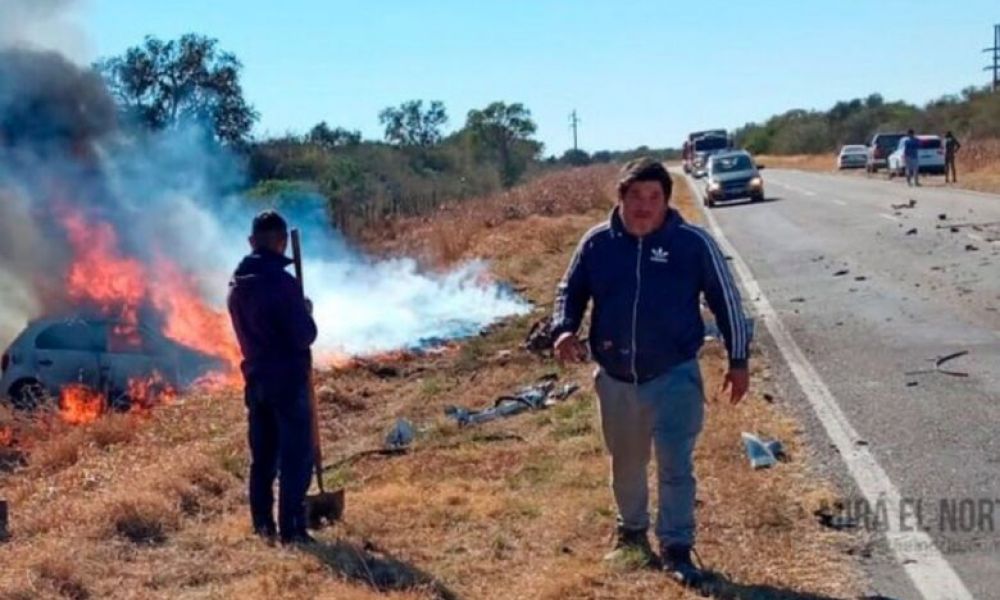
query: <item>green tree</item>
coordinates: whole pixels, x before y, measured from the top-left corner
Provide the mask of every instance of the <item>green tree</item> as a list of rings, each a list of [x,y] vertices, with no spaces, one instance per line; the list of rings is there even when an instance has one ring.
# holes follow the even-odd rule
[[[564,152],[563,156],[559,159],[561,163],[570,165],[571,166],[585,166],[591,163],[591,158],[586,151],[575,149],[569,149]]]
[[[324,120],[313,127],[306,136],[306,141],[320,146],[327,149],[331,149],[337,147],[358,145],[361,141],[361,132],[356,130],[351,131],[341,127],[331,128]]]
[[[470,110],[467,116],[466,127],[471,133],[473,142],[479,150],[495,157],[499,162],[501,178],[505,186],[512,186],[541,151],[541,144],[531,139],[537,128],[531,117],[530,111],[520,103],[506,104],[497,100],[481,110]]]
[[[385,140],[390,143],[401,146],[411,146],[428,147],[440,142],[442,138],[441,128],[447,123],[448,119],[444,105],[441,101],[431,101],[427,109],[423,110],[423,100],[411,100],[402,104],[398,107],[388,107],[379,112],[379,120],[385,129]]]
[[[122,56],[105,59],[93,65],[103,76],[122,113],[129,119],[133,119],[153,129],[163,129],[184,122],[198,122],[210,125],[217,140],[223,143],[241,145],[248,141],[251,129],[259,114],[244,99],[239,77],[242,66],[234,54],[219,50],[217,40],[196,34],[186,34],[178,39],[165,42],[147,35],[143,45],[129,48]]]

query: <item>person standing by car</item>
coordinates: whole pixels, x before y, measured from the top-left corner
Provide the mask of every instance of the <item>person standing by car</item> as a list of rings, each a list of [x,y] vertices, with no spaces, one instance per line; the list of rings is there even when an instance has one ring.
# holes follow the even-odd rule
[[[915,134],[913,129],[909,129],[906,136],[903,141],[903,148],[904,162],[907,184],[910,186],[920,186],[919,179],[919,141]]]
[[[703,293],[725,338],[730,367],[724,382],[731,388],[731,403],[738,403],[748,390],[749,327],[742,311],[740,296],[723,255],[709,234],[685,222],[678,212],[668,206],[673,182],[661,163],[645,158],[629,162],[622,170],[618,183],[618,202],[607,221],[585,233],[556,292],[553,321],[554,353],[560,362],[587,360],[588,350],[577,336],[587,305],[593,302],[588,347],[599,365],[595,377],[603,437],[611,456],[612,490],[619,511],[616,547],[606,558],[612,560],[637,551],[648,564],[655,560],[646,535],[649,524],[647,472],[651,445],[655,447],[659,490],[659,507],[655,531],[660,543],[663,568],[684,585],[698,585],[703,576],[690,559],[695,533],[695,479],[693,473],[693,451],[703,423],[704,397],[697,353],[705,338],[699,299]]]
[[[292,262],[285,254],[288,242],[287,223],[276,211],[264,211],[254,218],[249,240],[252,250],[237,267],[230,283],[228,307],[244,359],[241,366],[245,382],[245,400],[248,411],[248,435],[251,457],[249,481],[249,499],[254,533],[271,541],[280,534],[281,543],[308,543],[312,541],[306,529],[307,518],[305,501],[313,464],[311,413],[308,393],[311,345],[317,336],[317,329],[311,314],[311,305],[294,278],[286,269]],[[276,527],[273,515],[273,484],[279,472],[279,519]]]
[[[957,183],[956,158],[956,154],[962,146],[950,130],[945,134],[944,143],[945,165],[945,182]]]

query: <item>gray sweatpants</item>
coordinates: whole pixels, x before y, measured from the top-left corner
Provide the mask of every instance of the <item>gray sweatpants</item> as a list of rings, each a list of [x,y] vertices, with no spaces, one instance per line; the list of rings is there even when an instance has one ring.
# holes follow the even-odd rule
[[[696,482],[693,471],[693,451],[703,423],[704,401],[702,381],[697,359],[680,364],[655,380],[638,385],[615,380],[599,369],[595,376],[603,436],[611,457],[611,485],[618,508],[618,525],[628,530],[646,530],[649,524],[647,471],[651,446],[655,446],[659,492],[659,503],[655,534],[662,545],[693,545],[695,529],[694,511]]]
[[[919,158],[904,158],[904,165],[907,183],[910,185],[919,185]]]

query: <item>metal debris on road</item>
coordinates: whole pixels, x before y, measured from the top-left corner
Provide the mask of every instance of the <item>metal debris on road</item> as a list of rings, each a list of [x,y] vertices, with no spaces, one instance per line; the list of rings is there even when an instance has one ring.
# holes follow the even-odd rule
[[[784,458],[785,454],[781,442],[777,440],[763,440],[756,435],[746,432],[742,432],[741,435],[745,451],[749,459],[752,468],[757,469],[770,467],[776,464],[780,458]]]
[[[907,203],[901,204],[892,204],[891,206],[894,210],[907,209],[911,209],[916,207],[917,203],[915,199],[910,199]]]
[[[950,370],[942,368],[946,363],[969,354],[967,349],[927,360],[934,362],[934,368],[911,371],[904,373],[908,376],[924,374],[938,373],[955,377],[966,377],[970,376],[967,372]]]
[[[384,446],[386,450],[403,450],[409,447],[412,443],[414,439],[414,430],[412,424],[407,420],[403,418],[398,418],[393,428],[390,430],[385,439]]]
[[[906,231],[905,235],[916,235],[918,231],[917,228],[912,228],[907,231]]]
[[[864,276],[857,276],[853,279],[856,281],[866,281],[868,277]]]
[[[965,247],[965,251],[978,251],[979,249],[978,247],[972,244],[967,244]]]
[[[839,276],[843,276],[849,274],[849,269],[841,269],[832,274],[834,275],[833,276],[837,277]]]
[[[943,221],[948,219],[946,218],[948,218],[946,214],[944,213],[942,213],[938,215],[938,219]]]
[[[473,410],[453,405],[447,406],[444,410],[445,414],[454,419],[461,426],[475,425],[500,418],[512,416],[527,411],[542,410],[564,400],[577,391],[580,387],[574,383],[569,383],[557,388],[555,381],[547,377],[545,381],[524,388],[514,395],[502,396],[495,401],[493,407],[480,410]]]

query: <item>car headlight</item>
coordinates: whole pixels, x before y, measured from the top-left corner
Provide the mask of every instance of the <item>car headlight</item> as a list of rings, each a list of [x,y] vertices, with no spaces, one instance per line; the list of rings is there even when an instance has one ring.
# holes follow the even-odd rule
[[[760,187],[764,184],[763,183],[762,179],[758,176],[750,179],[749,185],[752,187]]]
[[[712,181],[708,183],[709,190],[713,191],[717,191],[721,188],[721,184],[717,181]]]

